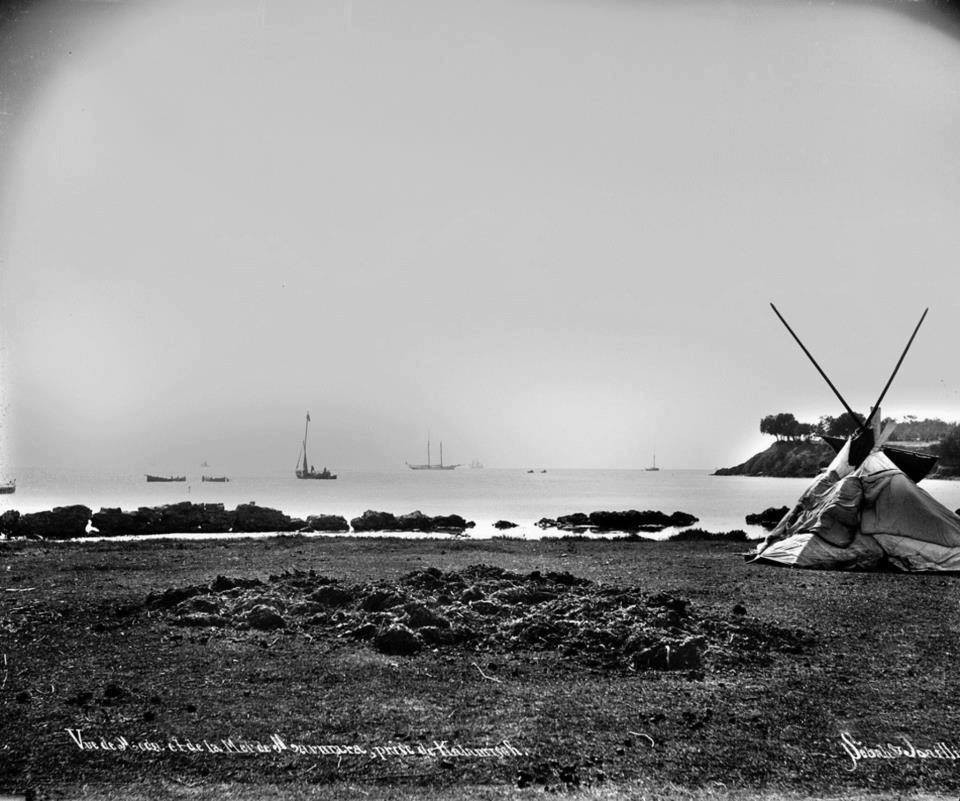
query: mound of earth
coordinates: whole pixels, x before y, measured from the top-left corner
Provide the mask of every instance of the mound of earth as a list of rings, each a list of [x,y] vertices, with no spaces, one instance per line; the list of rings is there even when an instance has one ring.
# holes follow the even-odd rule
[[[146,607],[160,611],[173,625],[264,631],[283,630],[309,634],[311,638],[368,642],[370,647],[388,654],[411,655],[425,648],[470,651],[553,651],[576,663],[618,671],[671,670],[698,671],[706,667],[765,661],[773,651],[799,652],[813,640],[804,631],[783,629],[747,617],[741,606],[726,614],[697,612],[688,600],[663,593],[648,596],[638,587],[609,587],[564,573],[515,573],[484,565],[474,565],[459,571],[443,572],[435,568],[414,571],[393,582],[383,581],[359,585],[342,585],[338,580],[309,572],[284,572],[265,581],[219,577],[210,584],[170,589],[147,596]]]

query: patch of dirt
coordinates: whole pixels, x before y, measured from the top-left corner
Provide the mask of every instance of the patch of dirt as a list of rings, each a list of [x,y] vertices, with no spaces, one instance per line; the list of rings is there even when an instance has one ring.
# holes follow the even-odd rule
[[[208,585],[175,587],[147,596],[145,607],[161,611],[169,622],[179,626],[262,631],[282,629],[331,640],[364,641],[376,650],[393,655],[410,655],[426,649],[478,652],[553,651],[580,664],[615,671],[680,670],[695,676],[705,668],[765,663],[774,652],[801,653],[816,641],[811,631],[776,626],[747,617],[744,607],[731,608],[727,614],[699,612],[689,600],[664,592],[648,594],[638,587],[610,587],[563,572],[518,573],[486,565],[474,565],[446,572],[434,567],[410,572],[394,581],[385,580],[347,585],[312,571],[294,571],[270,576],[265,582],[218,577]]]

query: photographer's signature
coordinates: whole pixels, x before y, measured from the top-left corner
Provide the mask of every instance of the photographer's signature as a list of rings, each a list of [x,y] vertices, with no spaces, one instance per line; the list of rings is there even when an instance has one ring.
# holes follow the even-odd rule
[[[924,760],[928,759],[953,761],[960,760],[960,750],[944,742],[937,742],[931,747],[919,747],[913,744],[907,736],[899,736],[900,744],[889,743],[868,745],[854,737],[847,731],[841,733],[841,741],[843,749],[852,761],[848,771],[855,771],[862,760],[879,759],[896,759],[903,758]]]

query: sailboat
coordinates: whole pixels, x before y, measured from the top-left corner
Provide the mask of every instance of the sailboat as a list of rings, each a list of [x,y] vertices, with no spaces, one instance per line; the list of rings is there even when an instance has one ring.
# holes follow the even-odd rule
[[[442,440],[440,443],[440,460],[439,464],[431,464],[430,439],[428,434],[427,445],[427,464],[414,465],[406,463],[409,468],[415,470],[453,470],[460,465],[457,464],[449,465],[443,465],[443,455]]]
[[[653,472],[661,470],[656,465],[656,455],[654,449],[653,456],[652,465],[644,470],[649,472]]]
[[[298,456],[296,475],[297,479],[317,479],[321,480],[332,479],[336,479],[338,475],[331,473],[325,466],[321,472],[317,472],[312,465],[308,463],[306,444],[307,446],[307,432],[311,419],[308,411],[306,415],[305,431],[302,446],[302,465]]]

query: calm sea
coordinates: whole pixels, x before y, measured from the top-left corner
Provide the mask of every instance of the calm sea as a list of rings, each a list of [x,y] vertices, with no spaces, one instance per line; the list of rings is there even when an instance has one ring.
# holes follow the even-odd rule
[[[26,513],[79,502],[92,508],[119,507],[127,510],[182,501],[223,503],[227,508],[251,501],[303,518],[311,514],[340,514],[349,519],[371,509],[401,514],[416,510],[432,515],[456,513],[477,523],[470,536],[487,538],[497,532],[492,523],[504,519],[519,524],[509,535],[532,538],[544,535],[533,523],[543,517],[600,510],[652,509],[665,512],[686,511],[700,518],[699,526],[716,532],[739,528],[759,537],[764,530],[745,525],[744,515],[773,506],[792,505],[810,480],[711,476],[706,470],[550,470],[545,473],[527,473],[524,469],[463,468],[452,471],[340,471],[337,481],[300,481],[292,475],[235,476],[226,484],[202,483],[197,475],[184,483],[146,483],[144,475],[96,475],[63,471],[21,470],[15,495],[0,495],[0,512],[13,508]],[[927,480],[920,485],[951,510],[960,507],[960,482]]]

